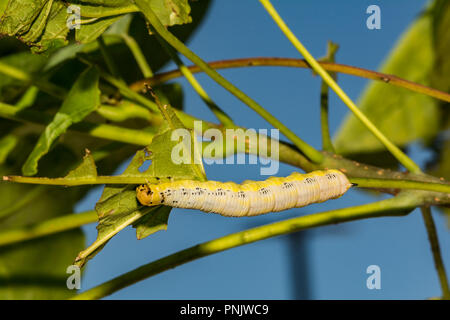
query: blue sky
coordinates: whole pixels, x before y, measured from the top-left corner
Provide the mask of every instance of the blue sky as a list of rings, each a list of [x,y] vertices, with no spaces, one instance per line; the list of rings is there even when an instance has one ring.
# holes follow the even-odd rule
[[[108,297],[116,299],[288,299],[299,298],[322,299],[421,299],[439,295],[440,290],[420,212],[416,211],[406,217],[372,219],[316,229],[299,234],[274,238],[230,250],[183,265],[122,290]],[[314,56],[319,57],[325,55],[327,40],[339,43],[338,62],[376,70],[402,33],[420,12],[426,2],[422,0],[354,0],[340,1],[326,0],[304,1],[285,0],[272,2],[280,14]],[[136,240],[134,229],[128,228],[115,236],[96,257],[88,263],[82,282],[83,291],[139,266],[198,243],[262,224],[321,211],[366,203],[378,199],[353,189],[342,198],[321,204],[253,218],[229,218],[190,210],[178,209],[172,210],[167,231],[159,232],[143,240]],[[299,57],[298,53],[279,30],[258,1],[216,0],[212,4],[207,17],[188,43],[189,47],[206,61],[257,56]],[[319,103],[320,78],[312,77],[309,70],[270,67],[224,70],[220,73],[253,98],[301,137],[315,147],[320,148]],[[198,74],[198,79],[210,95],[237,123],[246,127],[271,129],[267,123],[247,107],[204,75]],[[205,168],[209,179],[223,181],[261,180],[258,165],[212,165]],[[177,80],[183,85],[185,94],[185,111],[207,120],[215,119],[185,80]],[[340,74],[339,83],[352,99],[357,100],[368,81]],[[335,133],[348,110],[333,93],[330,100],[330,128]],[[435,218],[446,265],[450,266],[450,236],[442,216],[435,212]],[[381,7],[382,30],[367,30],[366,25],[366,8],[373,3]],[[381,290],[368,290],[366,286],[366,267],[374,264],[381,267]],[[78,204],[77,212],[92,209],[102,190],[97,188]],[[415,145],[410,155],[421,165],[427,160],[428,154]],[[84,226],[88,243],[94,242],[96,235],[95,225]],[[296,169],[280,163],[279,177],[288,175]],[[164,69],[173,69],[173,64]]]

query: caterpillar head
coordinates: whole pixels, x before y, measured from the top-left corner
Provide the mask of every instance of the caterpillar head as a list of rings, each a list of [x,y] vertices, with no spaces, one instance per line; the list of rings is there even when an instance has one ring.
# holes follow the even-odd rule
[[[142,205],[148,206],[152,206],[159,205],[161,202],[161,197],[159,192],[154,192],[157,190],[153,190],[147,184],[138,186],[136,190],[137,194],[137,198]]]

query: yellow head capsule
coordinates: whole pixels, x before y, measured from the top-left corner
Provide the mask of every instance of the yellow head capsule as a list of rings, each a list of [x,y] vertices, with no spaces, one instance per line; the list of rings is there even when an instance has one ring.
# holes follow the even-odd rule
[[[151,206],[153,206],[161,204],[161,196],[156,187],[151,188],[147,185],[141,185],[136,188],[137,193],[137,197],[139,201],[142,205]]]

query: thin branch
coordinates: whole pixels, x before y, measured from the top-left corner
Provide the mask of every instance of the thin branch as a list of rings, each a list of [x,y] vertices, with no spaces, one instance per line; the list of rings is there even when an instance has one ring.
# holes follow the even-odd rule
[[[433,219],[430,207],[421,207],[422,214],[427,232],[434,261],[435,266],[438,276],[442,291],[442,298],[450,301],[450,291],[447,277],[442,257],[440,248],[436,228]]]
[[[450,184],[446,183],[438,184],[440,183],[423,182],[408,180],[385,179],[381,178],[380,179],[368,178],[350,178],[349,180],[353,183],[357,184],[359,188],[360,187],[365,188],[388,189],[407,189],[424,190],[445,193],[447,195],[443,195],[443,199],[447,198],[450,203]]]
[[[101,184],[135,184],[158,183],[158,180],[145,176],[99,176],[95,177],[57,178],[36,177],[18,176],[10,175],[12,176],[3,176],[3,180],[12,182],[28,184],[50,185],[75,186]],[[450,184],[426,182],[407,180],[360,178],[350,178],[351,182],[356,184],[360,187],[364,188],[389,189],[408,189],[430,191],[444,193],[447,195],[441,196],[443,204],[450,202]]]
[[[150,124],[158,126],[163,123],[159,120],[162,118],[156,116],[148,109],[143,107],[139,104],[131,102],[125,99],[124,99],[118,104],[113,106],[109,105],[101,105],[96,111],[99,115],[108,120],[116,122],[122,122],[128,119],[134,118],[138,118],[143,119],[149,122]]]
[[[397,197],[364,205],[341,209],[333,210],[286,220],[246,230],[225,236],[211,241],[205,242],[170,255],[158,260],[142,266],[84,292],[72,298],[82,300],[99,299],[109,295],[121,289],[165,271],[194,260],[226,250],[258,241],[277,236],[291,233],[306,229],[322,226],[356,220],[384,216],[404,215],[411,211],[416,206],[420,203],[419,199],[410,197],[406,195]]]
[[[199,57],[188,48],[178,39],[164,27],[149,5],[146,0],[136,0],[135,3],[141,10],[147,19],[159,35],[180,53],[197,65],[215,81],[251,108],[282,133],[300,150],[313,162],[320,163],[323,159],[323,155],[318,151],[305,142],[256,102],[227,80],[218,73]]]
[[[122,15],[129,13],[139,12],[139,9],[133,4],[128,4],[130,5],[118,6],[101,6],[102,10],[98,10],[96,6],[93,6],[91,10],[89,6],[87,6],[83,7],[83,9],[81,13],[82,17],[103,18],[115,16]]]
[[[322,146],[323,150],[330,152],[335,153],[335,150],[333,146],[329,128],[329,87],[323,79],[321,83],[320,96],[320,114],[322,137]],[[338,45],[332,42],[328,42],[327,52],[326,57],[322,59],[330,62],[335,62],[335,55],[339,47]],[[336,73],[331,73],[331,75],[336,81]]]
[[[120,35],[132,53],[144,77],[153,77],[153,73],[139,45],[134,38],[125,33],[124,33]]]
[[[159,34],[155,33],[157,39],[161,45],[172,59],[177,65],[180,71],[191,85],[196,92],[210,109],[221,123],[226,127],[234,127],[234,123],[230,117],[212,100],[204,89],[194,76],[184,64],[172,47],[171,48]]]
[[[403,79],[394,75],[382,73],[362,68],[342,64],[318,61],[319,64],[326,70],[330,72],[335,72],[383,82],[395,86],[426,95],[446,102],[450,102],[450,94],[445,92]],[[210,67],[217,70],[233,68],[254,67],[261,67],[259,66],[273,67],[312,68],[304,59],[269,57],[251,57],[249,58],[231,59],[207,62]],[[140,80],[132,84],[130,88],[135,91],[141,91],[145,86],[145,84],[154,85],[178,78],[182,76],[180,70],[173,70],[157,74],[154,77]],[[204,71],[195,65],[187,66],[191,72],[195,74]]]
[[[139,184],[152,183],[156,184],[156,183],[160,182],[155,178],[144,176],[107,176],[85,177],[81,177],[67,178],[63,177],[59,178],[35,177],[17,176],[11,175],[13,176],[3,176],[3,180],[12,182],[28,184],[50,185],[71,186],[93,185],[106,184],[121,184],[119,185],[128,184],[135,185]]]

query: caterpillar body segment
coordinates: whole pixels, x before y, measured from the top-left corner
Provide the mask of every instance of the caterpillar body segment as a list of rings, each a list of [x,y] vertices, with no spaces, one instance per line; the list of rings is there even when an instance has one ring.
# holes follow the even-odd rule
[[[230,182],[223,183],[214,181],[201,182],[190,180],[183,180],[152,185],[142,185],[137,188],[137,197],[140,203],[147,206],[166,205],[181,208],[195,209],[207,212],[212,212],[227,216],[233,216],[238,217],[259,215],[271,212],[278,212],[292,208],[296,208],[337,198],[343,195],[352,185],[344,174],[337,170],[326,170],[324,171],[315,171],[307,174],[293,173],[287,177],[271,177],[264,181],[246,181],[241,184]]]

